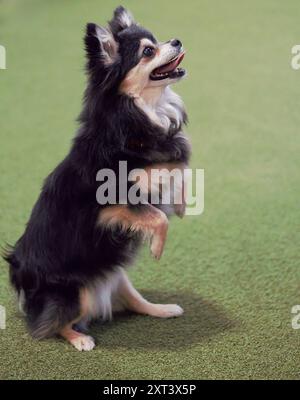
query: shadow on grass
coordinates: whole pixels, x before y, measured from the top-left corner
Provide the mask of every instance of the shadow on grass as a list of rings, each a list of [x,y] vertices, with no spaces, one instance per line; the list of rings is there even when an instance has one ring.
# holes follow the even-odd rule
[[[177,350],[180,348],[189,347],[194,344],[209,340],[210,338],[234,327],[237,324],[227,316],[225,311],[217,305],[201,298],[194,294],[185,292],[170,293],[153,291],[142,291],[143,296],[152,302],[165,303],[178,303],[184,308],[185,312],[182,317],[167,319],[163,319],[133,314],[128,312],[116,314],[112,322],[105,323],[97,322],[92,325],[90,332],[100,346],[113,349],[120,348],[128,349],[133,348]]]

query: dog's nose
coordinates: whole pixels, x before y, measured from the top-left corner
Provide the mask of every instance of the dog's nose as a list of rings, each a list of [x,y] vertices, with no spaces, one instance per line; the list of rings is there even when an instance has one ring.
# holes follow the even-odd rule
[[[181,47],[182,45],[181,41],[178,39],[175,39],[171,40],[170,44],[175,47]]]

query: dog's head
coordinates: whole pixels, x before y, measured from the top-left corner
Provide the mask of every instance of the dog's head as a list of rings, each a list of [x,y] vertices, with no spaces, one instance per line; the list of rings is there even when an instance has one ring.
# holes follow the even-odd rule
[[[153,87],[164,87],[177,81],[185,75],[185,70],[178,67],[184,56],[182,44],[179,39],[173,39],[162,43],[158,42],[151,33],[137,24],[134,20],[130,12],[120,6],[114,11],[114,15],[107,28],[104,28],[92,23],[88,24],[85,38],[85,42],[88,60],[87,67],[88,72],[94,81],[101,85],[103,90],[110,88],[116,88],[120,91],[133,96],[138,95],[145,89]]]

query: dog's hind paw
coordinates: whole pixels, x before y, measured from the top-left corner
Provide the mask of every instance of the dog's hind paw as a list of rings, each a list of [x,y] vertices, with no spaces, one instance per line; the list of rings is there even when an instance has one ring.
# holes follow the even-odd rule
[[[179,305],[175,304],[151,304],[147,313],[152,316],[162,318],[167,318],[178,317],[183,314],[184,311]]]
[[[81,351],[88,351],[92,350],[95,346],[95,344],[94,340],[91,336],[85,335],[81,334],[83,335],[80,335],[70,341],[73,346],[78,350]]]

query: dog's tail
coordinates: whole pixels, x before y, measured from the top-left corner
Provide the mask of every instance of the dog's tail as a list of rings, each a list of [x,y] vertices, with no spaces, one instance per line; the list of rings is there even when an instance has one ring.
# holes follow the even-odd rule
[[[18,293],[19,295],[21,288],[18,282],[17,276],[17,272],[20,268],[20,264],[15,254],[15,247],[9,244],[10,243],[5,243],[5,245],[1,247],[1,255],[3,259],[7,262],[9,266],[10,280],[11,283]]]
[[[14,246],[10,245],[9,243],[5,243],[5,245],[0,247],[0,254],[3,259],[9,264],[11,265],[15,262],[14,257]]]

